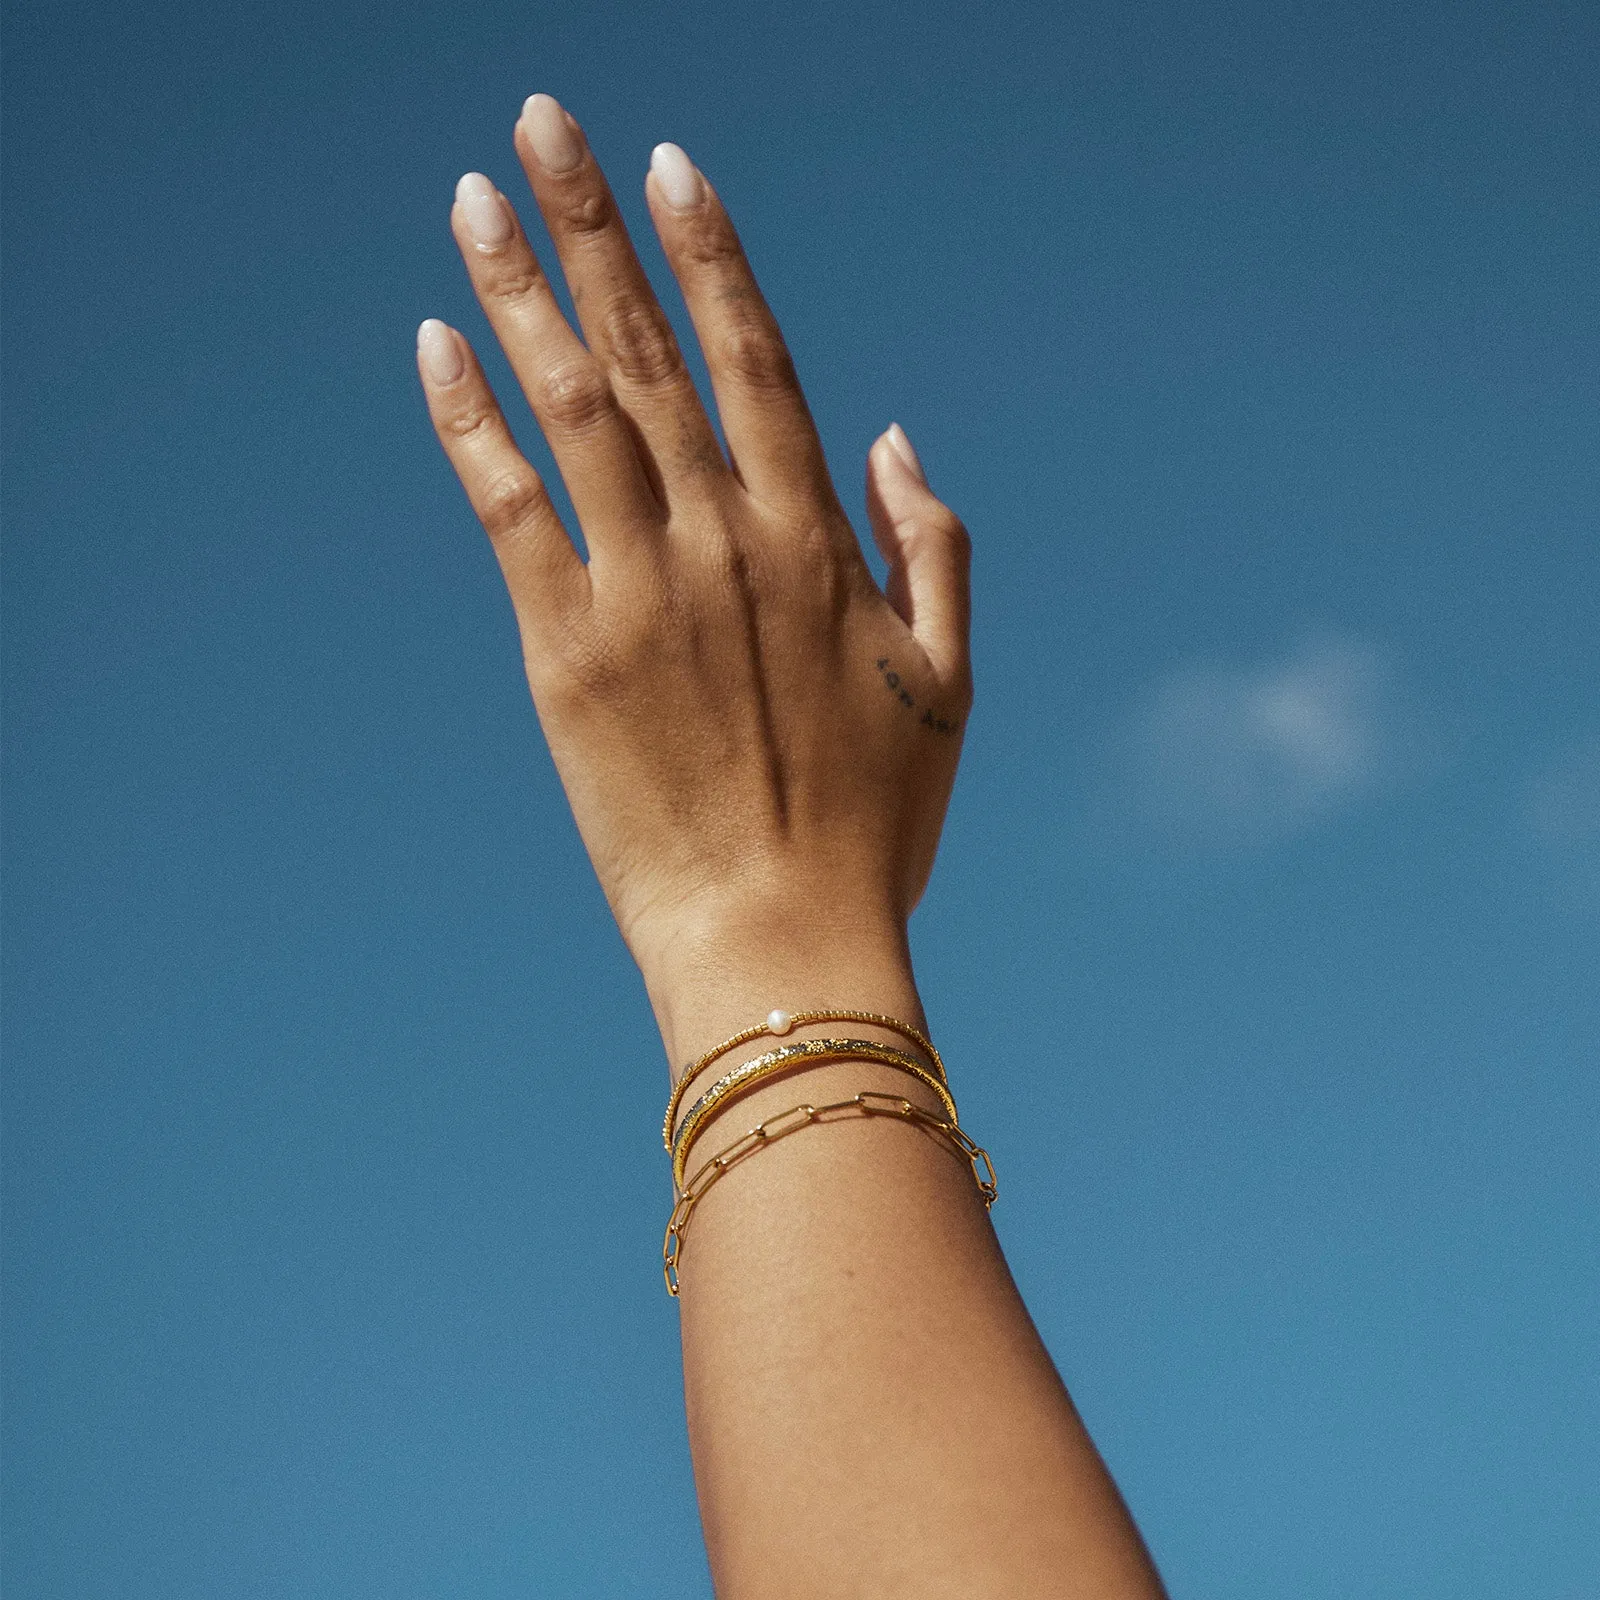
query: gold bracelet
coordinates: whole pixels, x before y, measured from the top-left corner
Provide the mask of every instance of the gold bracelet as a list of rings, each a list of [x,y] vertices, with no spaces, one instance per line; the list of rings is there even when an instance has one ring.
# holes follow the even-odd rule
[[[743,1030],[701,1056],[687,1068],[673,1090],[667,1106],[663,1127],[663,1145],[670,1152],[672,1145],[672,1125],[690,1082],[700,1072],[734,1048],[764,1036],[785,1036],[795,1027],[827,1022],[848,1022],[872,1024],[898,1034],[924,1052],[940,1080],[947,1083],[948,1077],[939,1053],[928,1038],[914,1026],[889,1016],[869,1012],[820,1010],[791,1013],[775,1008],[763,1022]]]
[[[848,1115],[891,1115],[914,1123],[941,1138],[968,1161],[986,1208],[991,1207],[997,1196],[997,1178],[989,1155],[952,1121],[945,1121],[905,1099],[867,1090],[849,1099],[818,1107],[807,1104],[792,1108],[749,1131],[695,1173],[686,1185],[671,1214],[663,1242],[663,1272],[669,1296],[679,1295],[679,1258],[689,1218],[704,1195],[728,1170],[775,1140],[817,1122],[839,1120]]]
[[[681,1123],[671,1144],[674,1183],[681,1192],[684,1184],[688,1151],[701,1125],[719,1107],[748,1092],[764,1079],[800,1066],[818,1066],[846,1060],[860,1060],[889,1065],[918,1079],[938,1096],[952,1124],[958,1121],[956,1106],[946,1085],[936,1078],[923,1062],[903,1051],[870,1040],[826,1038],[801,1041],[746,1060],[719,1079],[695,1101]]]

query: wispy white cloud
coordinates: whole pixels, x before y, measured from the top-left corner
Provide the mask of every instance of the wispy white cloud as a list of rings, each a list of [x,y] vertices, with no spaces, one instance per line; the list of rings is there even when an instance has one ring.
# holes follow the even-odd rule
[[[1303,641],[1281,659],[1246,667],[1189,662],[1161,678],[1151,687],[1136,710],[1129,739],[1125,781],[1131,788],[1135,811],[1162,831],[1216,844],[1265,842],[1301,831],[1369,793],[1388,773],[1396,739],[1390,668],[1376,648],[1348,636],[1324,635]]]

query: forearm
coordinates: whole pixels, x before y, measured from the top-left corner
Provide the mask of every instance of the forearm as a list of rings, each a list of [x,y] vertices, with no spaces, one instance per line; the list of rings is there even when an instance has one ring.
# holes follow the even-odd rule
[[[804,1128],[740,1163],[697,1204],[680,1262],[686,1400],[700,1502],[717,1591],[725,1600],[796,1595],[1039,1596],[1150,1597],[1162,1592],[1142,1545],[1014,1286],[967,1162],[917,1125],[889,1118],[852,1118]],[[777,939],[746,966],[727,967],[704,989],[684,984],[656,1001],[700,1047],[772,1008],[841,1005],[922,1021],[908,957],[888,958],[893,939],[875,937],[804,952]],[[695,1168],[754,1126],[801,1103],[828,1104],[870,1089],[905,1097],[939,1115],[939,1103],[922,1084],[888,1066],[845,1061],[762,1085],[719,1116],[695,1143]]]
[[[718,196],[679,148],[656,147],[645,197],[705,354],[722,431],[712,426],[581,128],[548,96],[531,96],[516,127],[516,147],[568,281],[580,328],[568,324],[510,203],[482,173],[462,178],[450,221],[476,291],[565,479],[588,553],[581,559],[462,336],[432,320],[419,329],[419,368],[438,435],[491,538],[518,618],[531,690],[591,859],[647,984],[675,1070],[778,1009],[872,1012],[924,1030],[904,928],[929,879],[972,700],[968,533],[932,490],[902,429],[889,427],[867,455],[867,512],[888,576],[880,588],[839,502],[791,361]],[[969,1164],[922,1065],[862,1059],[904,1038],[856,1019],[834,1065],[762,1081],[727,1105],[707,1097],[686,1112],[690,1216],[678,1259],[690,1428],[712,1565],[723,1600],[781,1596],[1159,1596],[1159,1582],[1012,1284]],[[895,1099],[842,1105],[826,1122],[800,1118],[698,1190],[689,1172],[772,1115],[872,1090],[925,1108],[922,1122]]]

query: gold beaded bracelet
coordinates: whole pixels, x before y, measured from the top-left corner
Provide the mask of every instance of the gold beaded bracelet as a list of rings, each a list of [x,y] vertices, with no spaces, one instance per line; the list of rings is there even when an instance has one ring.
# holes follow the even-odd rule
[[[666,1109],[663,1126],[663,1147],[671,1152],[673,1123],[692,1078],[731,1050],[760,1037],[786,1035],[796,1027],[820,1023],[847,1022],[872,1024],[897,1034],[924,1052],[940,1081],[948,1083],[947,1074],[938,1051],[922,1032],[910,1024],[889,1016],[869,1012],[844,1010],[817,1010],[792,1013],[775,1008],[763,1022],[743,1030],[701,1056],[687,1068],[674,1088]]]
[[[801,1041],[746,1060],[712,1084],[691,1106],[672,1140],[673,1175],[676,1188],[683,1190],[689,1150],[701,1126],[717,1109],[746,1094],[766,1079],[802,1066],[819,1066],[847,1060],[887,1064],[918,1079],[939,1098],[952,1124],[959,1122],[955,1103],[947,1087],[920,1060],[906,1052],[871,1040],[826,1038]]]
[[[752,1129],[699,1169],[684,1187],[669,1220],[663,1242],[663,1272],[668,1294],[679,1296],[679,1259],[688,1222],[697,1204],[727,1171],[770,1143],[813,1123],[843,1119],[847,1116],[893,1116],[911,1122],[945,1141],[968,1162],[986,1208],[991,1207],[997,1196],[997,1178],[989,1155],[952,1121],[947,1122],[907,1100],[867,1090],[847,1100],[821,1106],[799,1105]]]

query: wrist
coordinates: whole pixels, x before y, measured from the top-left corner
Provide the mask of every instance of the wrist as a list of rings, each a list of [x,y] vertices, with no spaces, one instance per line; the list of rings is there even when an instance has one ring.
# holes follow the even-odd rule
[[[880,1013],[924,1028],[925,1020],[915,982],[904,920],[894,915],[874,915],[864,911],[797,910],[791,901],[678,927],[671,938],[639,959],[674,1080],[702,1053],[778,1009],[794,1013],[810,1010],[843,1009]]]

